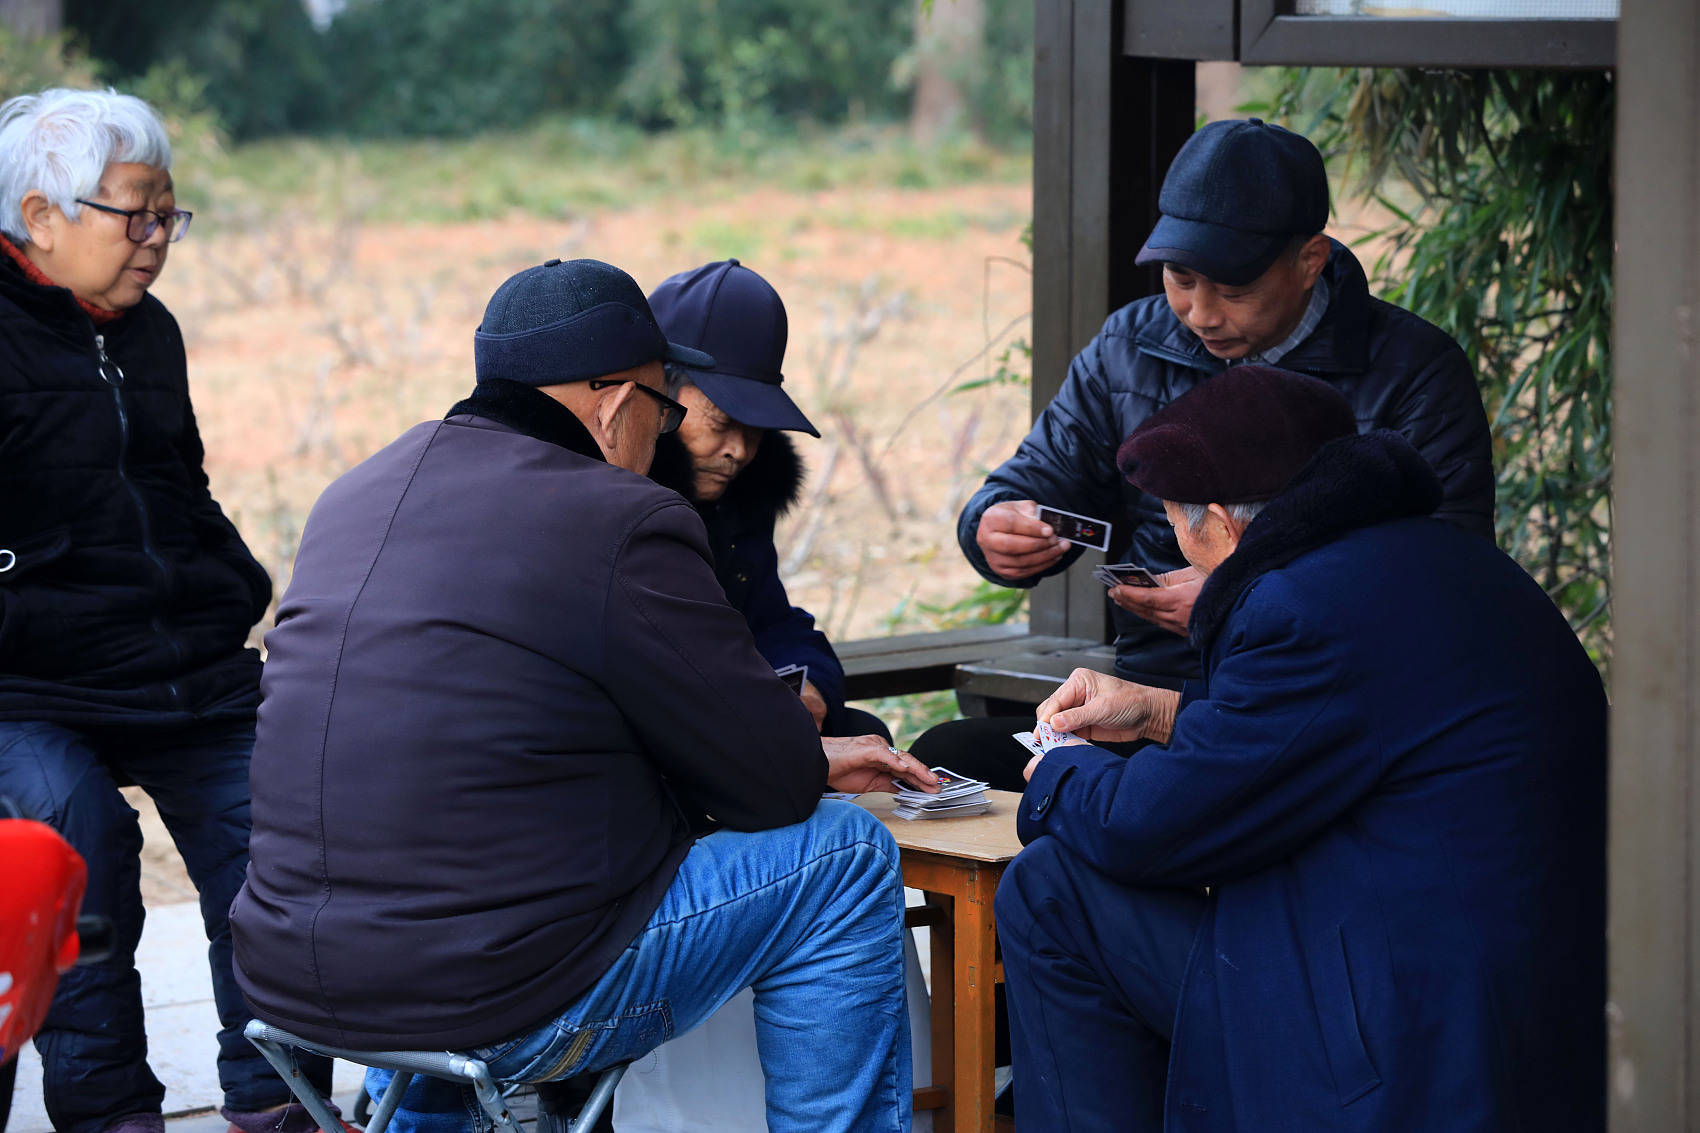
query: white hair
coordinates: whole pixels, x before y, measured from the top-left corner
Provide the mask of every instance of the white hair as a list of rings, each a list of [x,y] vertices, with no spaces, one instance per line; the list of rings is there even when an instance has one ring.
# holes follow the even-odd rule
[[[29,241],[21,210],[22,198],[32,190],[39,190],[74,223],[81,213],[75,198],[93,196],[109,163],[130,161],[169,171],[172,151],[164,126],[152,108],[142,99],[111,90],[93,91],[53,88],[35,94],[15,97],[0,105],[0,231],[20,245]]]
[[[1232,519],[1243,525],[1248,525],[1267,505],[1269,501],[1257,501],[1222,505]],[[1208,513],[1209,504],[1177,503],[1182,510],[1187,523],[1189,532],[1196,534]]]

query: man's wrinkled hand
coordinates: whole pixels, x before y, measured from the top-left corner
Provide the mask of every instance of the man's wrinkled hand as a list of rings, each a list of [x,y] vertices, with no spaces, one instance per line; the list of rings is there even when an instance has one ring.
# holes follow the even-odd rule
[[[1179,693],[1135,684],[1091,669],[1079,668],[1036,709],[1035,717],[1059,731],[1066,731],[1093,742],[1124,742],[1145,739],[1167,742],[1179,702]]]
[[[813,718],[818,733],[822,730],[828,709],[823,696],[811,682],[805,681],[799,694],[800,699]]]
[[[1164,584],[1160,587],[1115,586],[1109,589],[1108,595],[1119,607],[1177,635],[1187,636],[1193,607],[1205,577],[1191,566],[1156,576]]]
[[[1037,518],[1038,505],[1030,500],[1000,502],[991,506],[982,514],[976,532],[976,541],[990,569],[1002,578],[1024,579],[1040,573],[1059,562],[1067,552],[1069,544],[1057,537],[1049,525]]]
[[[861,793],[873,791],[892,793],[900,788],[895,779],[900,777],[908,784],[929,792],[938,790],[938,780],[929,769],[908,753],[889,746],[882,737],[875,736],[855,737],[822,737],[822,747],[829,762],[828,783],[833,790],[848,793]]]

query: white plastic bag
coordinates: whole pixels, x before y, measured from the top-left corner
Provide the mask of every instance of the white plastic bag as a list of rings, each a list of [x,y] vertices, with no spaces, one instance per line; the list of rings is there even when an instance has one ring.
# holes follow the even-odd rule
[[[753,993],[745,988],[697,1028],[670,1041],[631,1065],[615,1093],[613,1117],[617,1133],[744,1133],[765,1128],[764,1083],[756,1048]],[[904,932],[905,976],[912,1041],[914,1084],[918,1087],[931,1083],[929,1002],[912,934]],[[931,1112],[915,1113],[914,1129],[919,1133],[932,1133]]]

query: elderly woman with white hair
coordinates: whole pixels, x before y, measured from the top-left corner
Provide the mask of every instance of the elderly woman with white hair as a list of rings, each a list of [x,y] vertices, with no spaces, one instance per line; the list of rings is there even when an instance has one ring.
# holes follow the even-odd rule
[[[211,496],[187,386],[184,344],[174,319],[149,291],[192,216],[176,206],[167,133],[146,102],[113,92],[54,89],[0,105],[0,510],[0,794],[59,830],[88,863],[86,913],[110,918],[116,939],[110,958],[65,975],[38,1040],[48,1114],[60,1133],[159,1133],[164,1088],[147,1065],[142,1000],[133,958],[142,928],[139,822],[118,788],[133,782],[152,796],[200,894],[219,1018],[219,1070],[227,1120],[245,1133],[311,1127],[281,1082],[240,1034],[248,1014],[233,977],[227,910],[245,875],[249,832],[248,764],[253,742],[260,662],[245,636],[270,603],[271,582]],[[310,1068],[328,1086],[328,1064]]]

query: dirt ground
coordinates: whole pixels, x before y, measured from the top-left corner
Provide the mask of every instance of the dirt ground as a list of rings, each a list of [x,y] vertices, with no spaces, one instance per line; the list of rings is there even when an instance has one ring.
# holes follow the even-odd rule
[[[188,347],[191,384],[213,490],[282,591],[307,511],[329,481],[420,420],[439,416],[472,387],[472,333],[489,295],[509,274],[552,257],[592,256],[623,266],[648,290],[672,273],[732,255],[763,273],[783,294],[791,317],[786,388],[825,436],[797,438],[810,472],[803,503],[782,523],[778,538],[792,600],[813,612],[836,641],[926,626],[923,604],[947,604],[965,596],[978,581],[954,545],[954,517],[987,470],[1012,451],[1028,420],[1026,385],[1004,384],[956,394],[955,386],[991,375],[1009,342],[1029,336],[1030,274],[1020,236],[1032,209],[1027,185],[993,184],[940,189],[867,189],[801,193],[759,189],[732,200],[633,207],[558,222],[530,218],[434,226],[365,225],[337,218],[178,244],[155,292],[179,318]],[[148,838],[143,883],[150,903],[193,896],[161,827],[138,793]]]

